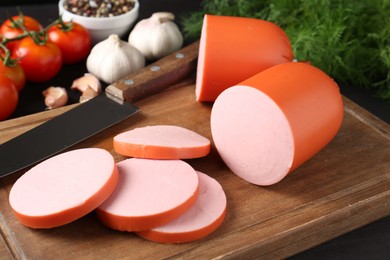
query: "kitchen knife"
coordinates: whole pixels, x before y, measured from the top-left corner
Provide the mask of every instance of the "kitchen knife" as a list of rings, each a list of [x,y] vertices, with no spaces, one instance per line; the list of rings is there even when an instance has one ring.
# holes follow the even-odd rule
[[[0,145],[0,178],[32,165],[60,152],[67,148],[125,119],[137,112],[139,109],[130,103],[156,93],[189,76],[193,70],[195,72],[198,54],[199,42],[197,41],[181,49],[130,75],[125,77],[110,85],[105,89],[104,93],[26,132]]]

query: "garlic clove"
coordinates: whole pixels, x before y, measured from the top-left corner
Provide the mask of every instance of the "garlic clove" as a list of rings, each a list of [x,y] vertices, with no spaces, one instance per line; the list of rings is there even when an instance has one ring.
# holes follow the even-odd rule
[[[61,87],[57,87],[51,86],[42,92],[42,93],[45,98],[44,102],[47,108],[48,109],[52,109],[60,107],[66,105],[67,101],[68,101],[68,97],[67,93],[65,89]]]
[[[161,58],[181,48],[183,44],[183,37],[178,27],[174,22],[175,17],[172,13],[166,12],[153,13],[150,18],[139,21],[129,35],[128,41],[131,45],[140,50],[147,60],[153,60]]]
[[[100,93],[98,92],[93,88],[91,87],[86,88],[84,91],[83,91],[81,96],[80,97],[79,102],[82,103],[83,103],[90,100],[91,99],[95,97]]]
[[[89,88],[92,88],[95,92],[100,93],[101,91],[101,84],[98,78],[93,75],[94,74],[89,73],[85,73],[84,76],[81,77],[73,81],[71,88],[73,90],[77,90],[83,93],[84,92]]]

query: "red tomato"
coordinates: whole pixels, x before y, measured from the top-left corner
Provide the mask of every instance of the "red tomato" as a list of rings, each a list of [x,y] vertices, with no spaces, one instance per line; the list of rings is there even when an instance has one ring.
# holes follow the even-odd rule
[[[15,47],[12,53],[13,57],[20,59],[19,62],[24,71],[27,80],[33,82],[44,82],[49,80],[56,76],[60,70],[62,66],[62,55],[60,50],[58,46],[53,43],[48,41],[42,44],[38,44],[30,37],[26,37]]]
[[[10,20],[10,19],[6,19],[0,27],[0,35],[4,38],[5,38],[9,39],[14,38],[24,33],[23,29],[20,28],[14,25]],[[42,25],[36,20],[33,18],[29,16],[21,15],[16,15],[18,16],[13,16],[10,18],[15,21],[20,21],[28,31],[39,31],[43,29]],[[7,44],[7,47],[11,50],[17,45],[19,41],[12,41]]]
[[[19,95],[18,97],[18,92],[13,81],[3,74],[0,74],[0,121],[6,119],[13,113],[17,106]]]
[[[0,60],[0,74],[4,74],[6,76],[10,79],[11,79],[15,86],[18,92],[20,92],[24,86],[26,82],[26,80],[24,72],[21,66],[18,62],[14,61],[10,62],[9,66],[3,63],[5,62],[1,59]]]
[[[91,39],[88,30],[79,24],[74,22],[66,22],[63,24],[58,24],[53,26],[49,28],[48,33],[48,37],[49,41],[54,42],[61,50],[63,58],[63,63],[68,64],[73,64],[81,61],[86,58],[89,53],[91,49]]]

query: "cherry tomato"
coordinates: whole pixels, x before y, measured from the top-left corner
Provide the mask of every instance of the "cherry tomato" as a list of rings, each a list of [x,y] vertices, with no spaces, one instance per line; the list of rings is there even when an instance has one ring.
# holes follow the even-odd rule
[[[17,90],[19,92],[22,90],[26,82],[26,78],[23,70],[21,66],[18,62],[14,61],[8,62],[10,64],[5,64],[3,59],[0,59],[0,74],[2,74],[8,77],[14,83]]]
[[[49,80],[56,76],[60,70],[62,66],[62,55],[60,50],[58,46],[53,43],[48,41],[40,44],[35,43],[31,37],[27,37],[22,39],[18,45],[13,49],[12,56],[15,58],[19,58],[19,62],[24,71],[27,80],[33,82],[44,82]]]
[[[14,38],[24,33],[23,29],[19,27],[12,23],[10,19],[8,19],[4,21],[0,27],[0,35],[4,38],[5,38],[9,39]],[[43,29],[42,25],[35,19],[29,16],[23,15],[16,15],[18,16],[13,16],[10,18],[14,21],[20,21],[23,25],[28,31],[39,31]],[[18,44],[19,40],[17,41],[12,41],[7,44],[7,47],[11,50]]]
[[[18,97],[18,92],[13,81],[3,74],[0,74],[0,121],[7,119],[14,111],[16,109],[18,101],[19,95]]]
[[[86,58],[89,53],[91,49],[91,40],[89,32],[81,25],[75,22],[65,22],[62,24],[57,24],[49,28],[48,33],[48,37],[49,41],[54,42],[61,50],[64,64],[73,64],[81,61]]]

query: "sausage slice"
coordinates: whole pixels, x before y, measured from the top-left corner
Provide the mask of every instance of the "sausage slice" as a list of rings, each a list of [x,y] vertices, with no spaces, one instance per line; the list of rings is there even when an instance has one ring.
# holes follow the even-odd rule
[[[199,178],[199,196],[195,204],[191,208],[178,218],[162,226],[160,226],[150,230],[146,230],[137,232],[138,235],[144,238],[155,242],[166,243],[181,243],[193,241],[204,237],[210,234],[218,228],[222,223],[226,215],[226,208],[227,204],[226,200],[226,196],[220,184],[216,180],[205,174],[197,171]]]
[[[179,160],[157,160],[133,158],[116,163],[120,173],[119,182],[116,189],[108,199],[96,210],[99,218],[105,225],[111,228],[122,231],[136,231],[154,228],[169,222],[178,217],[191,207],[195,202],[199,193],[199,182],[198,177],[195,171],[190,165],[183,161]]]
[[[34,228],[50,228],[60,226],[73,221],[83,216],[97,208],[115,189],[118,179],[118,172],[112,155],[103,149],[95,148],[87,148],[70,151],[60,154],[44,161],[32,168],[19,178],[12,187],[10,192],[9,201],[15,215],[20,222],[25,225]]]
[[[191,130],[179,126],[169,125],[155,125],[153,126],[147,126],[133,129],[115,136],[113,142],[115,151],[120,154],[131,157],[155,159],[186,159],[197,158],[205,156],[210,152],[210,140]]]

